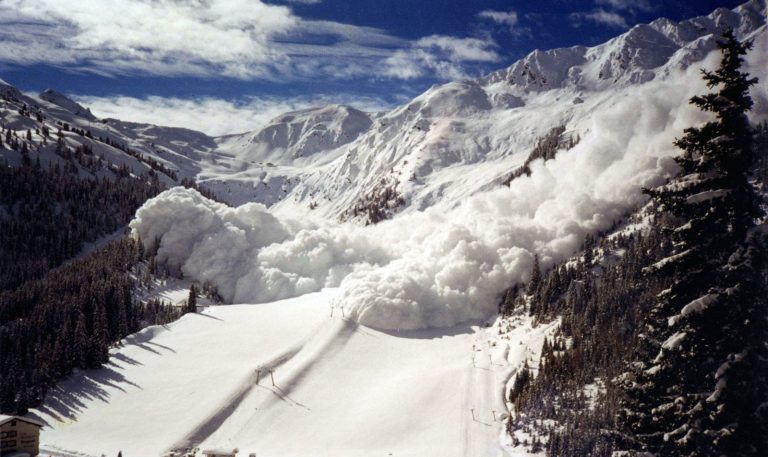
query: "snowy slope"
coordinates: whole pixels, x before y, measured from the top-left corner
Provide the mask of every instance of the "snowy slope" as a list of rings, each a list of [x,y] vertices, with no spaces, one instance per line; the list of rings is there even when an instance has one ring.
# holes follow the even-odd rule
[[[371,455],[480,457],[502,455],[498,437],[502,429],[504,382],[526,355],[536,356],[541,337],[553,327],[542,326],[533,331],[526,325],[520,325],[508,339],[498,339],[489,328],[464,326],[451,329],[388,333],[357,327],[343,321],[335,321],[321,332],[311,345],[275,372],[275,379],[285,398],[277,399],[266,389],[254,389],[215,433],[205,440],[202,447],[239,448],[242,452],[266,456],[366,456]]]
[[[215,421],[222,408],[229,406],[244,385],[249,385],[257,367],[270,363],[298,349],[312,333],[322,318],[327,318],[327,302],[332,292],[304,296],[289,302],[277,302],[269,305],[214,307],[201,314],[189,314],[167,327],[150,327],[124,340],[124,346],[112,352],[109,364],[101,369],[80,372],[61,383],[48,396],[44,405],[31,413],[50,425],[42,432],[42,445],[53,450],[77,452],[86,455],[115,455],[121,448],[126,456],[156,456],[171,448],[195,430]]]
[[[245,305],[209,308],[203,315],[188,315],[166,328],[149,328],[126,340],[124,346],[112,352],[110,364],[101,369],[78,373],[58,387],[32,415],[49,424],[42,432],[42,449],[68,455],[92,456],[115,455],[119,449],[126,456],[157,456],[171,450],[238,448],[243,455],[276,456],[371,456],[375,455],[483,457],[501,455],[500,435],[505,407],[502,396],[507,378],[527,358],[537,359],[543,336],[554,329],[552,325],[531,329],[528,320],[523,318],[511,332],[499,335],[497,327],[485,328],[466,325],[450,329],[387,333],[360,327],[344,319],[337,309],[331,318],[328,302],[336,291],[328,290],[296,299],[255,306]]]
[[[55,153],[58,130],[62,129],[64,144],[73,150],[83,145],[93,151],[92,157],[117,167],[125,165],[135,175],[145,174],[153,169],[153,160],[158,166],[154,166],[164,184],[175,185],[182,178],[194,178],[207,161],[215,161],[216,144],[212,138],[192,130],[133,123],[112,119],[97,119],[89,110],[59,92],[49,89],[37,96],[23,93],[4,81],[0,81],[0,120],[5,128],[15,131],[19,138],[26,139],[27,130],[31,133],[30,156],[33,161],[39,157],[43,165],[54,162],[64,166],[65,159]],[[10,164],[18,164],[22,156],[5,145],[0,150],[0,157]],[[108,178],[112,176],[107,167],[95,174]],[[93,173],[86,168],[78,165],[83,175]],[[50,133],[46,138],[42,131],[43,127],[47,127]]]

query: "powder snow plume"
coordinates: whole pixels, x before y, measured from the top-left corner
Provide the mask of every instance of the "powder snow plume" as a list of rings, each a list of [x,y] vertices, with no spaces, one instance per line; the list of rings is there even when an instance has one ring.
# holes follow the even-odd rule
[[[512,284],[527,281],[536,252],[545,267],[576,252],[586,234],[606,229],[644,202],[641,187],[660,184],[676,170],[672,157],[679,152],[672,143],[685,127],[706,121],[705,115],[688,104],[689,97],[706,91],[695,67],[684,73],[620,91],[587,119],[575,119],[569,127],[581,133],[582,140],[571,150],[561,151],[554,160],[533,162],[531,176],[515,179],[509,186],[477,194],[451,209],[434,207],[421,212],[411,212],[367,228],[349,224],[317,224],[277,218],[262,205],[251,203],[233,209],[206,199],[193,190],[174,188],[146,203],[137,213],[130,227],[148,246],[159,240],[158,258],[179,266],[186,276],[216,284],[225,300],[232,302],[263,302],[305,294],[326,287],[341,286],[334,304],[362,324],[381,329],[411,329],[448,326],[485,317],[495,312],[500,294]],[[756,95],[758,104],[766,105],[764,91]],[[704,64],[710,68],[714,63],[711,55]]]

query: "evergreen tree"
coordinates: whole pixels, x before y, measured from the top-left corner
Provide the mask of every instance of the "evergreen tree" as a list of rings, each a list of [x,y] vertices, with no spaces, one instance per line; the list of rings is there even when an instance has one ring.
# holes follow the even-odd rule
[[[89,362],[89,368],[97,368],[108,361],[109,355],[108,351],[109,345],[109,341],[108,324],[106,310],[103,303],[97,303],[94,311],[95,315],[94,328],[90,345],[91,352]]]
[[[635,449],[669,457],[710,455],[747,456],[768,455],[768,412],[765,407],[767,394],[768,361],[765,286],[760,263],[765,254],[753,228],[760,213],[760,200],[747,178],[753,158],[752,134],[746,115],[753,103],[747,91],[757,81],[741,71],[742,57],[752,46],[751,42],[739,43],[731,31],[726,31],[718,45],[723,55],[719,68],[715,72],[703,71],[703,77],[713,92],[692,98],[691,103],[715,117],[700,127],[688,128],[676,143],[684,152],[676,160],[682,171],[669,183],[648,191],[662,213],[657,219],[673,245],[672,255],[648,268],[648,275],[673,278],[672,286],[659,294],[646,319],[642,340],[624,386],[626,395],[622,420]]]
[[[535,294],[539,287],[541,282],[541,272],[539,258],[538,254],[535,254],[531,277],[528,286],[528,294],[531,295]]]
[[[76,320],[73,347],[73,360],[71,361],[72,365],[78,368],[86,368],[87,364],[87,359],[88,343],[86,329],[86,320],[84,315],[78,306],[76,310]]]
[[[194,283],[190,285],[189,294],[187,304],[187,312],[193,313],[196,312],[197,299],[198,293],[196,285]]]

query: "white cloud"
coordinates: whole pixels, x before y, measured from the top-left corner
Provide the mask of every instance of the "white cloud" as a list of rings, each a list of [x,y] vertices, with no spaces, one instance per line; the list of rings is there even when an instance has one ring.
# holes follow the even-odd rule
[[[279,63],[286,58],[269,46],[270,39],[297,26],[299,21],[288,8],[265,4],[259,1],[237,0],[210,0],[203,5],[190,1],[168,2],[153,2],[145,0],[81,0],[74,2],[55,0],[5,0],[2,5],[3,18],[9,13],[18,20],[35,24],[36,33],[32,40],[38,48],[49,47],[68,54],[65,61],[88,60],[105,70],[111,63],[121,67],[132,67],[171,72],[182,70],[180,64],[185,63],[191,73],[198,72],[204,65],[211,65],[224,74],[232,76],[243,76],[253,71],[260,72],[259,65]]]
[[[378,111],[390,106],[381,99],[334,94],[290,98],[251,97],[236,101],[214,98],[185,99],[181,98],[152,96],[141,98],[122,96],[101,97],[77,95],[71,97],[91,110],[97,116],[103,118],[114,118],[127,121],[188,128],[217,136],[254,130],[266,124],[274,118],[286,112],[305,108],[333,103],[347,104],[363,111]]]
[[[510,32],[514,34],[517,32],[515,27],[518,23],[518,15],[515,11],[503,12],[505,11],[483,10],[477,16],[482,19],[488,19],[498,24],[507,26]]]
[[[577,12],[569,14],[570,19],[577,25],[584,21],[588,21],[609,26],[609,27],[622,28],[627,28],[628,24],[625,18],[616,12],[608,11],[602,8],[597,8],[590,12]]]
[[[448,59],[455,62],[464,61],[472,61],[493,62],[498,60],[498,55],[493,49],[496,45],[494,42],[487,39],[471,38],[457,38],[449,36],[439,35],[432,35],[418,40],[413,46],[424,49],[438,49],[447,53]]]
[[[432,74],[446,80],[466,78],[468,76],[464,68],[464,62],[495,62],[499,60],[499,55],[495,52],[496,44],[492,39],[468,38],[459,38],[442,35],[433,35],[416,40],[410,48],[399,50],[386,60],[387,67],[385,71],[387,75],[403,79],[412,79]]]
[[[603,5],[588,12],[576,12],[569,15],[572,22],[578,27],[584,21],[588,21],[612,27],[626,29],[629,25],[627,18],[634,18],[639,11],[648,12],[655,9],[655,5],[652,4],[650,0],[596,0],[596,5]]]
[[[428,46],[397,38],[379,29],[329,21],[307,20],[296,15],[290,7],[270,4],[260,0],[184,0],[166,1],[144,0],[0,0],[0,61],[24,65],[43,63],[105,75],[148,74],[167,76],[189,75],[207,77],[223,76],[244,79],[280,80],[324,77],[338,79],[359,77],[370,78],[381,76],[380,70],[387,60],[414,47],[426,50]],[[484,60],[488,53],[468,39],[456,39],[454,44],[433,43],[432,47],[441,47],[450,57],[419,68],[421,72],[437,71],[439,77],[465,73],[465,64]],[[390,72],[387,77],[399,77],[399,72]]]
[[[655,9],[655,6],[648,0],[596,0],[596,4],[607,6],[616,11],[651,11]]]

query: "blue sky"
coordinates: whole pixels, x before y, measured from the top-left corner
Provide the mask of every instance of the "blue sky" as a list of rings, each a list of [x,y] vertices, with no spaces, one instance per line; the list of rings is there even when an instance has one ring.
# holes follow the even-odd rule
[[[283,111],[321,103],[348,103],[364,109],[377,109],[403,102],[438,82],[480,75],[506,66],[534,49],[599,44],[633,26],[662,16],[676,20],[707,14],[718,7],[734,8],[741,1],[639,0],[517,0],[77,0],[0,0],[0,77],[25,91],[38,92],[50,86],[93,106],[95,114],[158,123],[179,111],[192,111],[182,117],[191,127],[203,128],[206,124],[194,120],[217,109],[229,116],[239,116],[236,122],[210,124],[207,132],[219,134],[247,128]]]

